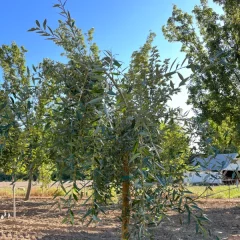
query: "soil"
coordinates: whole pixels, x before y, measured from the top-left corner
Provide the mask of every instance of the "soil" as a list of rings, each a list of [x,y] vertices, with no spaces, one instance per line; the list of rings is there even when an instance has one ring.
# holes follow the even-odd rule
[[[64,216],[64,211],[60,212],[60,210],[52,208],[53,200],[47,199],[33,199],[27,202],[17,199],[17,217],[15,221],[12,217],[8,218],[0,219],[0,240],[11,240],[9,239],[19,240],[29,239],[34,240],[40,239],[45,240],[75,240],[120,239],[120,233],[121,225],[119,218],[120,212],[113,206],[106,209],[106,215],[102,216],[102,221],[96,226],[90,225],[90,227],[83,226],[77,216],[74,226],[62,223]],[[217,234],[219,239],[240,240],[240,199],[233,200],[230,202],[227,200],[207,200],[199,203],[204,210],[207,217],[212,221],[205,227],[211,229],[211,236],[196,235],[195,230],[195,224],[191,223],[190,225],[185,224],[181,225],[179,219],[179,215],[175,214],[170,214],[169,219],[165,219],[158,227],[150,228],[155,240],[191,240],[216,239]],[[12,215],[12,199],[0,199],[0,215],[4,214],[4,210]]]

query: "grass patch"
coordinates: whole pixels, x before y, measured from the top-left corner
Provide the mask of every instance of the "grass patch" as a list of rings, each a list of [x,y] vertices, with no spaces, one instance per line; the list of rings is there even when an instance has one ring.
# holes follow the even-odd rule
[[[208,189],[206,192],[206,186],[192,186],[188,187],[188,190],[194,193],[193,194],[193,195],[198,196],[202,195],[203,198],[214,199],[223,199],[236,198],[240,198],[240,187],[239,185],[238,189],[236,185],[232,185],[228,186],[229,185],[225,185],[221,186],[211,186],[211,189]],[[230,192],[229,190],[230,188]]]
[[[52,187],[48,189],[46,189],[39,187],[33,187],[31,191],[31,197],[49,197],[60,196],[64,196],[65,194],[63,190],[59,188],[55,187]],[[5,188],[0,188],[0,197],[12,197],[12,188],[7,187]],[[16,193],[16,197],[25,197],[26,191],[26,189],[20,189],[16,188],[15,195]]]
[[[239,185],[238,189],[236,185],[232,185],[228,186],[226,185],[222,185],[224,186],[211,186],[211,189],[206,190],[207,186],[190,186],[189,185],[188,190],[192,192],[195,197],[202,195],[202,198],[215,199],[223,199],[236,198],[240,198],[240,187]],[[46,188],[38,187],[32,187],[31,193],[31,197],[48,197],[61,196],[65,196],[64,192],[61,188],[57,187]],[[9,186],[4,188],[0,188],[0,197],[12,197],[12,190]],[[92,193],[92,189],[86,188],[85,189],[79,192],[79,199],[84,198],[90,197]],[[16,197],[25,197],[26,191],[26,189],[20,189],[16,188]],[[119,197],[116,193],[114,189],[113,188],[111,192],[112,198],[111,204],[119,201]],[[229,190],[230,187],[230,192]]]
[[[60,187],[56,187],[52,186],[49,188],[44,188],[40,186],[33,186],[31,190],[30,198],[31,197],[49,197],[60,196],[64,196],[66,195],[62,188]],[[92,189],[91,189],[87,187],[79,191],[78,198],[81,199],[85,199],[92,195]],[[12,188],[10,187],[2,187],[4,188],[0,188],[0,197],[4,197],[11,198],[13,194],[12,193]],[[16,197],[24,198],[27,190],[26,188],[19,187],[21,188],[16,187],[15,192]],[[68,187],[67,187],[66,188],[67,193],[70,188]]]

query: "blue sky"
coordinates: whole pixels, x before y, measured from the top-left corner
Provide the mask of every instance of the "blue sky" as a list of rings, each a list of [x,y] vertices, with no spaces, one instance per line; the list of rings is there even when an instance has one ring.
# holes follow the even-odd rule
[[[120,1],[106,0],[68,0],[66,6],[71,13],[72,17],[76,20],[76,25],[85,32],[89,29],[95,27],[95,41],[102,50],[111,50],[114,54],[118,54],[118,59],[127,64],[133,51],[138,49],[145,42],[150,30],[156,33],[157,37],[155,43],[159,48],[162,59],[169,58],[173,60],[178,57],[180,62],[184,59],[184,55],[180,51],[180,44],[174,43],[169,43],[164,38],[161,29],[171,15],[173,3],[185,11],[189,12],[193,9],[194,5],[199,4],[200,0],[124,0]],[[1,33],[0,44],[9,44],[14,41],[19,45],[23,45],[29,51],[26,55],[28,65],[36,64],[46,57],[58,60],[61,49],[55,46],[51,41],[47,41],[42,37],[32,32],[27,32],[28,29],[35,26],[35,20],[38,19],[41,23],[46,17],[49,26],[53,28],[57,27],[57,20],[62,17],[58,13],[58,9],[51,7],[58,1],[54,0],[23,0],[19,1],[13,0],[9,0],[1,2],[1,18],[0,25]],[[174,101],[183,106],[186,99],[186,90]],[[210,2],[215,9],[217,7]]]

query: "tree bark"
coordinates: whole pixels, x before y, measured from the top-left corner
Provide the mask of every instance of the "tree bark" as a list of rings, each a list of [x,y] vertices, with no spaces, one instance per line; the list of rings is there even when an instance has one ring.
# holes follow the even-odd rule
[[[129,166],[129,158],[128,154],[127,154],[123,156],[123,174],[122,193],[122,235],[121,239],[124,240],[130,239],[129,238],[129,229],[130,211],[130,182],[129,175],[130,171]]]
[[[29,174],[28,184],[27,191],[25,197],[25,201],[28,201],[30,199],[30,195],[32,186],[33,172],[33,171],[34,170],[30,169]]]

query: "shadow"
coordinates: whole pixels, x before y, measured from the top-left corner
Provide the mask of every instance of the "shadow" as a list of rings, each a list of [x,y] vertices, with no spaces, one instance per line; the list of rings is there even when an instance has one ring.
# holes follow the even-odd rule
[[[56,210],[50,208],[53,202],[49,201],[44,203],[39,200],[29,202],[20,202],[19,210],[16,221],[12,219],[1,220],[0,225],[0,233],[10,236],[9,234],[16,234],[14,236],[20,234],[25,234],[20,239],[38,239],[51,240],[72,239],[76,240],[109,239],[120,239],[121,224],[118,218],[120,216],[120,212],[116,206],[109,206],[103,207],[107,214],[100,214],[102,221],[94,228],[92,224],[88,227],[83,226],[78,215],[76,214],[76,225],[63,224],[64,212],[60,213]],[[163,220],[159,226],[150,228],[150,231],[153,235],[155,240],[208,240],[212,239],[216,240],[217,235],[219,239],[240,240],[240,201],[217,200],[207,201],[203,200],[198,205],[204,210],[204,214],[212,221],[209,222],[205,222],[206,236],[200,234],[196,234],[196,225],[192,217],[190,224],[187,224],[187,215],[175,213],[171,212],[168,217]],[[11,210],[13,209],[7,200],[6,202],[1,202],[0,209]],[[77,211],[84,212],[84,209],[77,209]],[[183,224],[182,225],[180,219],[182,219]],[[7,206],[11,207],[8,209]]]
[[[84,232],[84,230],[80,232],[74,231],[76,232],[72,231],[68,233],[59,231],[43,231],[43,234],[47,234],[46,235],[38,239],[45,240],[51,240],[55,239],[64,240],[84,240],[88,239],[95,240],[106,239],[113,240],[120,239],[119,229],[114,228],[110,228],[106,230],[99,230],[96,232],[90,230],[90,231],[86,229]]]
[[[32,217],[47,218],[51,215],[52,217],[55,216],[55,218],[58,218],[60,212],[56,210],[56,206],[54,205],[54,201],[50,200],[41,200],[41,199],[26,201],[17,199],[16,202],[16,213],[17,219],[25,218],[26,217]],[[8,214],[9,212],[12,217],[13,215],[13,203],[12,199],[2,199],[0,202],[0,215],[4,213],[5,210]]]
[[[240,240],[240,203],[228,203],[227,201],[218,203],[217,201],[215,202],[207,203],[200,205],[204,211],[204,213],[210,220],[209,222],[205,222],[204,227],[206,231],[206,235],[200,233],[196,234],[196,223],[192,217],[190,224],[187,224],[187,214],[179,215],[181,214],[175,214],[169,217],[169,220],[165,220],[161,223],[159,227],[152,228],[150,231],[156,238],[153,239],[170,240],[181,240],[179,239],[188,240],[208,240],[212,239],[216,240],[217,238],[222,239],[233,239]],[[182,220],[184,224],[181,224],[181,220]],[[234,236],[233,238],[230,236]]]

